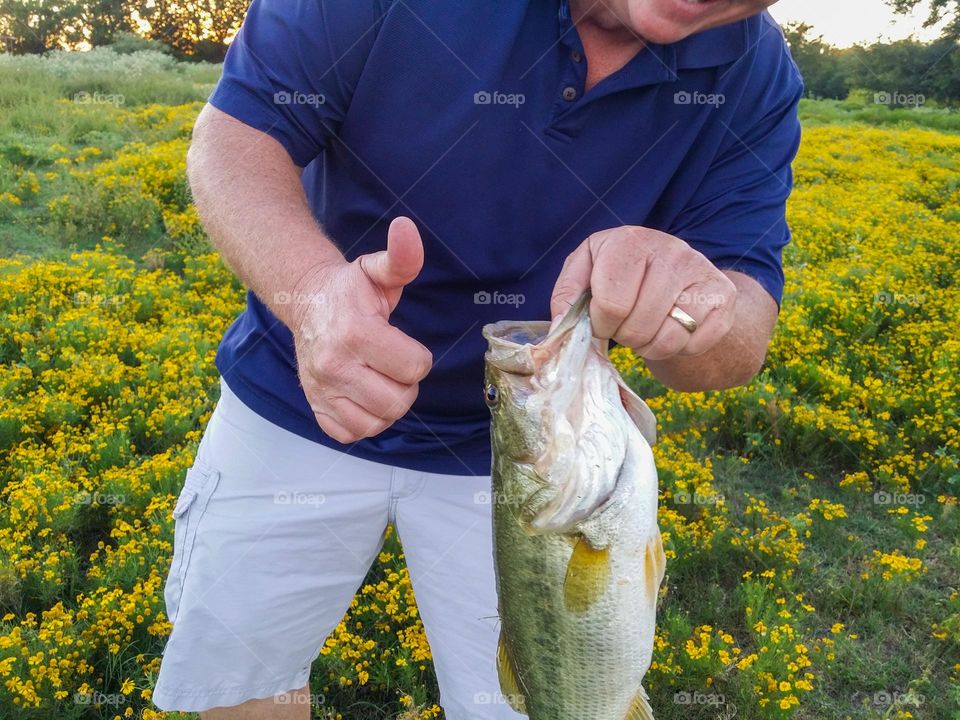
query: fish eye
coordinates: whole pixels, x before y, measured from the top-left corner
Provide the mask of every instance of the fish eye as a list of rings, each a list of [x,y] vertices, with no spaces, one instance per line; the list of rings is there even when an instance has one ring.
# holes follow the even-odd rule
[[[492,384],[489,384],[485,386],[484,397],[487,406],[492,409],[498,405],[499,401],[499,392],[496,386]]]

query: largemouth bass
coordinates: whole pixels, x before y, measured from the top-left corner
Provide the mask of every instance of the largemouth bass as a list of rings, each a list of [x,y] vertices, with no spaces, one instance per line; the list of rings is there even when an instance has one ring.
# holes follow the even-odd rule
[[[656,602],[666,563],[657,522],[658,484],[651,446],[655,442],[656,420],[646,404],[627,387],[593,336],[588,311],[589,294],[585,294],[552,331],[548,322],[499,322],[483,328],[487,341],[485,398],[492,414],[492,488],[495,566],[501,628],[498,665],[502,693],[513,708],[535,720],[650,720],[653,715],[641,682],[650,664],[654,642]]]

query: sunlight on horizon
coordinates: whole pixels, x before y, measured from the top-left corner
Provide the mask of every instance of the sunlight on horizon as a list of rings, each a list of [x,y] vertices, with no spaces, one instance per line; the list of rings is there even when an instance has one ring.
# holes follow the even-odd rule
[[[940,34],[940,28],[922,28],[930,7],[925,1],[910,15],[898,15],[882,0],[781,0],[770,8],[771,15],[781,24],[792,22],[804,22],[812,26],[814,36],[822,35],[826,41],[839,47],[846,47],[859,43],[872,43],[879,39],[886,41],[903,39],[912,35],[917,39],[923,41],[936,39]]]

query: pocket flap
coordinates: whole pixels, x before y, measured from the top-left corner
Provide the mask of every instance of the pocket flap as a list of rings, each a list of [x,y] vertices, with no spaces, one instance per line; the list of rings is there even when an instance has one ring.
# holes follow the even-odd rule
[[[198,495],[196,491],[185,486],[178,498],[174,509],[171,516],[175,519],[179,519],[182,515],[184,515]]]
[[[195,500],[213,472],[213,469],[197,461],[188,469],[186,475],[184,485],[179,495],[174,509],[172,515],[174,519],[178,519],[185,514]]]

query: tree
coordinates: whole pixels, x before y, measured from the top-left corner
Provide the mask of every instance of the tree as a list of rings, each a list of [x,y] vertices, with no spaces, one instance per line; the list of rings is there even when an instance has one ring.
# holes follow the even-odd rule
[[[214,61],[222,60],[228,44],[239,28],[250,0],[149,0],[141,14],[151,24],[147,36],[173,47],[182,54]]]
[[[930,7],[927,19],[924,23],[924,27],[932,27],[944,20],[948,21],[944,29],[944,36],[953,39],[960,39],[960,0],[930,0]],[[911,12],[920,4],[922,0],[887,0],[887,4],[891,6],[896,12],[904,14]]]
[[[956,102],[960,88],[960,77],[955,47],[955,41],[949,38],[943,38],[932,43],[922,43],[912,39],[883,44],[878,43],[867,47],[856,47],[850,50],[849,77],[852,86],[864,88],[893,97],[907,98],[906,103],[911,105],[920,98]]]
[[[136,31],[135,13],[142,9],[139,3],[129,0],[83,0],[82,4],[81,21],[83,27],[85,38],[92,46],[99,46],[108,44],[120,33]]]
[[[81,7],[76,0],[0,0],[0,35],[6,36],[7,51],[18,54],[41,53],[53,49],[68,47],[81,37],[78,20],[81,14]]]
[[[842,52],[825,42],[821,36],[811,37],[813,27],[805,23],[790,23],[783,28],[785,37],[790,48],[791,54],[799,67],[804,78],[807,94],[813,97],[821,97],[842,99],[846,97],[849,88],[842,57]]]

